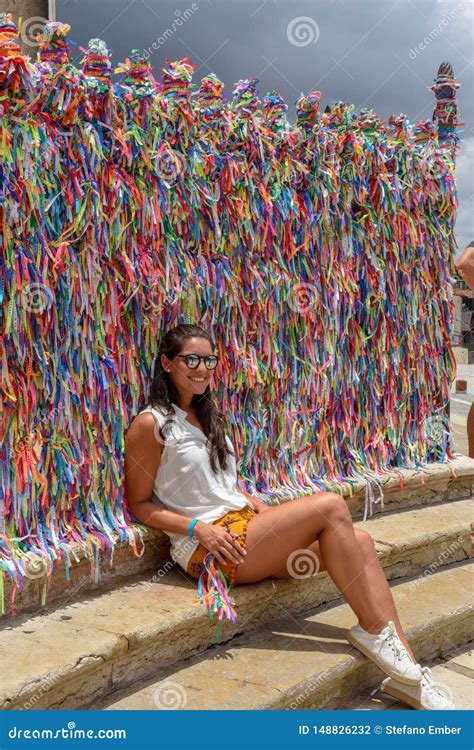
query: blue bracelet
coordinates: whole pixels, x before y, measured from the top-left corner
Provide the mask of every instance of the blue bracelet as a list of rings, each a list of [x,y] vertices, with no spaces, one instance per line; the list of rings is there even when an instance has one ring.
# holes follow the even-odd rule
[[[193,538],[193,532],[192,534],[194,527],[195,526],[199,519],[198,518],[194,518],[191,522],[189,527],[188,530],[188,534],[190,538]]]

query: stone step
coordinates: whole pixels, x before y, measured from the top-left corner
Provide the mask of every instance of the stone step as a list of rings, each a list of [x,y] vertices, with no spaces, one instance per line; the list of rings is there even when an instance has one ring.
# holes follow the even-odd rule
[[[0,614],[0,627],[7,621],[14,621],[17,617],[26,613],[44,613],[75,600],[80,596],[97,593],[113,586],[120,586],[132,577],[156,569],[157,561],[167,558],[169,550],[169,540],[161,531],[147,528],[142,529],[142,540],[135,524],[133,531],[135,535],[135,552],[128,541],[116,541],[112,559],[102,550],[92,557],[78,544],[74,542],[70,547],[69,580],[66,575],[64,560],[56,562],[56,567],[48,580],[47,573],[34,568],[23,578],[21,590],[11,579],[4,576],[4,614]]]
[[[83,597],[52,611],[5,622],[0,630],[0,662],[3,666],[0,687],[0,708],[79,708],[89,706],[118,687],[149,676],[211,646],[215,625],[210,623],[205,607],[198,599],[195,580],[185,575],[175,563],[167,563],[149,576],[139,575],[120,588]],[[469,523],[471,516],[471,500],[461,500],[448,503],[377,515],[365,522],[355,522],[357,527],[366,528],[376,540],[377,552],[389,580],[402,575],[423,575],[468,557],[470,548]],[[237,623],[225,623],[221,637],[222,641],[272,622],[286,611],[298,613],[335,600],[340,593],[327,573],[322,572],[305,579],[266,579],[258,583],[234,587],[235,606],[238,614]]]
[[[96,566],[94,557],[90,558],[79,545],[72,545],[69,576],[67,580],[64,561],[59,561],[49,580],[46,575],[34,570],[29,577],[23,578],[23,589],[19,590],[7,576],[4,581],[5,595],[5,613],[0,615],[0,623],[25,613],[47,612],[85,595],[92,595],[108,589],[112,586],[120,586],[132,577],[155,569],[169,560],[169,539],[162,531],[142,526],[143,543],[137,535],[137,526],[133,526],[137,538],[136,553],[127,541],[116,542],[111,565],[108,553],[99,551]],[[384,507],[381,512],[379,502],[374,509],[374,517],[391,510],[442,503],[472,496],[472,489],[474,481],[474,460],[458,454],[450,463],[438,463],[428,464],[423,471],[401,470],[385,477],[381,482],[384,498]],[[347,485],[344,493],[354,521],[363,518],[365,503],[365,483],[361,481],[351,487]]]
[[[453,702],[457,710],[474,710],[474,651],[472,642],[458,647],[444,656],[424,665],[429,666],[431,670],[435,681],[447,699]],[[354,696],[333,699],[323,708],[326,710],[411,710],[411,706],[405,702],[381,690],[380,683],[374,687],[366,689]]]
[[[292,612],[270,627],[262,628],[253,633],[240,635],[230,643],[217,646],[177,667],[164,670],[156,677],[122,690],[95,704],[94,708],[110,710],[230,710],[323,709],[334,704],[335,699],[353,695],[380,683],[386,675],[346,640],[345,633],[357,620],[347,603],[337,603],[324,611],[316,610],[297,616]],[[441,656],[455,646],[472,639],[474,622],[472,600],[474,566],[473,562],[456,564],[419,579],[398,581],[391,588],[404,630],[417,659],[424,665],[436,655]],[[443,675],[443,684],[449,686],[447,676]]]

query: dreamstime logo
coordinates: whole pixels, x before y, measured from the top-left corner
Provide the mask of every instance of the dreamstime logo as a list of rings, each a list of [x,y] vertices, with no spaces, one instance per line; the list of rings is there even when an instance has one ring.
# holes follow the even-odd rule
[[[315,285],[308,283],[299,283],[292,287],[292,295],[288,298],[288,302],[292,310],[296,312],[303,313],[308,312],[315,304],[317,296],[317,289]]]
[[[434,415],[425,419],[422,426],[422,438],[430,445],[436,447],[444,445],[445,436],[450,434],[449,425],[446,415]]]
[[[50,411],[44,414],[41,413],[40,408],[35,415],[35,420],[38,416],[40,418],[33,423],[32,431],[34,432],[39,429],[41,431],[43,427],[49,425],[53,423],[57,423],[61,417],[64,417],[65,409],[64,404],[60,404],[54,408]]]
[[[307,705],[309,699],[314,699],[314,693],[316,689],[322,685],[327,682],[327,677],[325,674],[321,674],[315,679],[311,679],[307,684],[303,693],[300,693],[294,701],[290,703],[289,708],[291,710],[297,710]]]
[[[144,311],[151,314],[164,315],[164,310],[166,304],[173,304],[174,298],[171,293],[166,293],[162,285],[158,282],[153,281],[147,286],[145,288],[142,293],[143,307]],[[136,286],[134,291],[125,302],[124,306],[128,305],[130,301],[138,291],[139,288],[143,287],[143,283],[141,282]]]
[[[55,685],[61,681],[61,675],[60,673],[54,676],[49,675],[44,679],[42,679],[38,692],[34,693],[22,706],[23,710],[41,709],[41,698],[49,692]]]
[[[47,575],[48,569],[47,558],[44,556],[40,556],[31,550],[26,553],[25,556],[28,562],[25,566],[25,576],[30,579],[34,579],[41,578]]]
[[[175,10],[175,17],[170,27],[167,27],[162,33],[149,47],[144,50],[145,56],[148,59],[152,54],[155,51],[165,44],[188,19],[193,15],[195,11],[199,10],[199,5],[193,1],[191,7],[182,12],[179,8]]]
[[[287,38],[293,45],[302,47],[313,43],[314,44],[318,41],[320,33],[319,27],[317,23],[313,18],[306,16],[295,17],[287,26]]]
[[[424,579],[434,574],[437,570],[448,562],[455,562],[459,557],[457,553],[462,550],[465,544],[465,538],[461,535],[455,540],[448,544],[444,540],[441,544],[442,551],[438,556],[423,572],[418,578],[410,583],[409,587],[411,592],[415,592]],[[399,597],[403,598],[407,594],[401,592]]]
[[[292,578],[302,579],[314,576],[319,572],[320,564],[319,558],[312,550],[305,548],[293,551],[288,558],[287,563],[287,569]]]
[[[459,2],[457,6],[440,20],[437,27],[433,28],[430,32],[415,48],[410,48],[409,57],[414,60],[417,56],[419,54],[430,45],[432,41],[438,37],[451,22],[466,7],[464,2]]]
[[[144,582],[143,589],[146,593],[150,592],[155,584],[160,582],[160,580],[166,576],[169,571],[174,569],[176,565],[175,561],[166,560],[162,567],[157,570],[149,581]]]
[[[165,436],[164,441],[160,434],[160,424],[156,418],[154,429],[154,437],[157,443],[164,447],[172,445],[176,447],[183,441],[179,436],[179,434],[175,434],[175,424],[168,424],[163,431]],[[168,415],[165,419],[169,419]]]
[[[432,680],[431,674],[428,676],[425,671],[425,677],[429,682],[432,689],[428,691],[425,699],[427,704],[427,708],[434,710],[441,710],[446,709],[453,704],[453,695],[449,686],[444,683]]]
[[[21,293],[21,301],[24,308],[30,312],[41,314],[50,307],[53,301],[51,290],[46,285],[39,283],[33,283],[22,288]]]
[[[169,680],[158,687],[153,693],[153,699],[155,704],[159,710],[174,710],[183,708],[187,702],[187,697],[186,692],[182,685],[175,681]]]
[[[20,37],[23,43],[27,46],[33,47],[37,45],[36,37],[38,34],[43,32],[44,25],[48,22],[46,18],[38,16],[32,16],[27,19],[21,24]]]
[[[407,309],[407,321],[409,326],[417,326],[421,318],[419,308],[414,306]]]
[[[167,188],[171,188],[186,171],[186,161],[183,154],[168,147],[163,146],[156,155],[155,162],[155,168],[157,173]]]

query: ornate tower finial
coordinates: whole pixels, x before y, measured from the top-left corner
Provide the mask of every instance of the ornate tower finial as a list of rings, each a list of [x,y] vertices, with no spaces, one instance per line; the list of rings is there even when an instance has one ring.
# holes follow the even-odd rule
[[[451,64],[447,61],[443,61],[440,65],[436,76],[434,85],[427,89],[431,91],[435,94],[436,100],[436,104],[432,120],[438,124],[438,139],[440,143],[450,141],[455,147],[459,141],[459,138],[456,132],[456,128],[464,124],[458,121],[458,111],[456,97],[456,89],[461,85],[455,81],[454,72]]]

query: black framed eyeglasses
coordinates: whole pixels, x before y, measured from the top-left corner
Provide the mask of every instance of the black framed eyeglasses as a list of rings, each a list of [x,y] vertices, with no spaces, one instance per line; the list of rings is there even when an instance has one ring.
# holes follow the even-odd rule
[[[196,369],[200,363],[201,360],[204,360],[205,365],[207,369],[211,370],[215,368],[218,362],[218,358],[217,355],[206,355],[189,354],[185,355],[175,355],[184,359],[188,368],[191,369]]]

